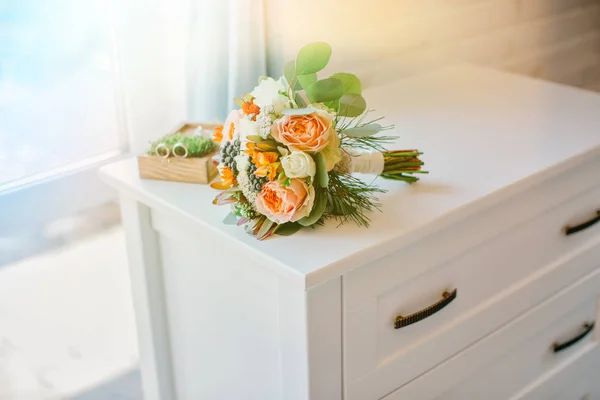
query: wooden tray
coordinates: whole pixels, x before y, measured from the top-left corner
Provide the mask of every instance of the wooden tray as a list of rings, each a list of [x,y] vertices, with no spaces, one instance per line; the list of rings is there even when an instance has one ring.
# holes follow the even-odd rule
[[[138,165],[140,177],[144,179],[165,180],[170,181],[194,183],[207,184],[217,175],[217,169],[213,162],[212,157],[218,152],[214,152],[200,158],[196,157],[190,157],[186,158],[176,157],[163,158],[158,156],[142,155],[138,156]],[[176,129],[169,134],[183,133],[192,136],[197,130],[199,126],[211,132],[218,125],[214,124],[196,123],[188,123],[183,124],[177,129]]]

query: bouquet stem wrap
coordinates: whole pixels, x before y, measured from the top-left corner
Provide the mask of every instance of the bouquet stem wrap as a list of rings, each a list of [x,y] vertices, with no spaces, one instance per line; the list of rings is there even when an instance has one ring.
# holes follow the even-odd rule
[[[357,173],[375,175],[379,175],[385,179],[399,180],[411,183],[419,179],[412,174],[421,173],[427,173],[420,169],[425,164],[418,158],[422,153],[417,150],[394,150],[382,152],[375,150],[353,149],[345,149],[343,157],[338,170],[347,173]]]

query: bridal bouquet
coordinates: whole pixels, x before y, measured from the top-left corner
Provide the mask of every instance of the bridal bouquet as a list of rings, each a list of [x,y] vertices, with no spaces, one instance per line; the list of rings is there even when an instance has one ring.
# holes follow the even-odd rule
[[[338,73],[324,79],[318,79],[317,73],[327,65],[331,55],[331,47],[325,43],[313,43],[302,48],[296,58],[284,66],[284,76],[277,80],[263,76],[252,92],[235,101],[241,107],[229,114],[224,125],[216,129],[213,139],[221,144],[218,166],[221,181],[213,183],[212,187],[223,191],[214,200],[214,204],[231,205],[231,212],[224,222],[245,226],[246,230],[261,240],[274,234],[287,235],[293,234],[301,228],[321,224],[327,219],[337,219],[341,224],[349,220],[363,226],[370,224],[367,212],[380,207],[376,194],[384,191],[351,175],[355,172],[378,175],[384,178],[414,183],[423,164],[418,157],[421,153],[416,150],[389,151],[383,145],[394,141],[396,137],[375,135],[394,127],[378,124],[382,118],[371,119],[361,92],[361,82],[354,74]]]

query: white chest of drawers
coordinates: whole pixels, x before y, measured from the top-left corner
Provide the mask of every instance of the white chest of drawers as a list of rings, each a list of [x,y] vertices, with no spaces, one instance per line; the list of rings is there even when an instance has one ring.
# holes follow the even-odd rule
[[[383,213],[373,213],[371,229],[332,225],[258,243],[237,227],[221,224],[228,210],[211,205],[215,192],[207,186],[139,180],[134,159],[103,167],[101,176],[120,191],[141,349],[141,370],[147,399],[179,400],[220,399],[252,400],[287,399],[347,400],[482,399],[600,399],[600,348],[594,326],[600,315],[600,213],[600,95],[493,71],[464,66],[371,89],[365,94],[371,106],[397,126],[402,148],[422,148],[430,175],[414,186],[378,181],[388,192],[382,196]]]

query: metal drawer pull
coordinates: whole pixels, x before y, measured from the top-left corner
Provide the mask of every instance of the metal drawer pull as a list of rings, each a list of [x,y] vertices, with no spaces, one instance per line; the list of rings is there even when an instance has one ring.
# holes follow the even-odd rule
[[[585,323],[583,326],[583,331],[579,334],[573,338],[563,343],[555,343],[551,346],[555,354],[562,351],[582,340],[584,338],[591,333],[594,327],[594,323]]]
[[[457,296],[457,289],[455,289],[450,292],[444,292],[441,300],[430,306],[426,308],[415,313],[405,317],[401,316],[396,317],[394,325],[394,329],[399,329],[406,326],[413,324],[422,320],[436,313],[441,310],[453,301]]]
[[[564,230],[566,235],[570,235],[586,229],[599,222],[600,222],[600,209],[596,211],[597,216],[581,224],[573,226],[565,226]]]

